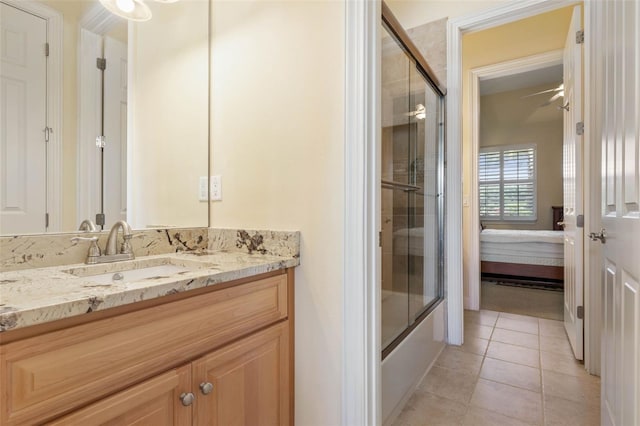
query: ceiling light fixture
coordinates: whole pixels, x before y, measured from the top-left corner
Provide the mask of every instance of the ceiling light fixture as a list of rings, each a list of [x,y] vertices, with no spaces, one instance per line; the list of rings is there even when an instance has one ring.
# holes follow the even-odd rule
[[[100,0],[100,3],[108,10],[112,13],[128,20],[140,22],[149,20],[152,16],[151,10],[149,8],[142,0]]]

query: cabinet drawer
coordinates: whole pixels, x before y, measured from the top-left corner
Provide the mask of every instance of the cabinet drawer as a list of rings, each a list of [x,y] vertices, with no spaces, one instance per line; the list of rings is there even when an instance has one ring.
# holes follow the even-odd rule
[[[190,360],[223,344],[287,317],[287,274],[272,277],[125,314],[14,342],[0,347],[0,375],[3,379],[0,403],[2,424],[32,423],[36,418],[40,421],[51,419],[135,383]]]

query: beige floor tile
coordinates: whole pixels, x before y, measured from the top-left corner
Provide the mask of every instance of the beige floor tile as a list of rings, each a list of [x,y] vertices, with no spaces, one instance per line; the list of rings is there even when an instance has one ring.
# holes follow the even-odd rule
[[[564,323],[560,321],[549,320],[543,319],[539,319],[539,325],[540,335],[543,336],[557,337],[566,338],[566,333],[564,327]]]
[[[491,341],[488,348],[486,356],[492,358],[524,365],[536,368],[540,368],[540,355],[539,351],[519,346],[512,345],[494,341]]]
[[[481,366],[483,357],[478,355],[466,352],[451,346],[447,346],[443,351],[437,360],[435,365],[453,370],[459,373],[474,375],[478,374]]]
[[[480,374],[481,378],[490,380],[530,390],[536,392],[541,392],[540,373],[540,369],[489,358],[485,358]]]
[[[466,337],[464,343],[464,344],[459,347],[459,349],[466,352],[473,353],[479,355],[484,355],[488,346],[489,340],[472,337]]]
[[[461,403],[450,400],[422,391],[417,391],[410,399],[402,412],[393,424],[395,426],[415,426],[438,425],[447,426],[460,424],[467,408],[466,404]]]
[[[563,355],[573,356],[573,351],[568,340],[567,336],[558,337],[548,336],[544,336],[540,335],[540,349],[547,352],[551,352]]]
[[[481,325],[484,325],[493,327],[497,320],[499,313],[494,311],[483,310],[477,311],[465,310],[464,316],[465,322]]]
[[[600,378],[590,375],[578,377],[547,370],[542,372],[543,382],[543,393],[547,396],[556,396],[571,400],[589,406],[600,406]]]
[[[503,384],[481,379],[479,380],[471,400],[471,405],[493,411],[503,415],[516,418],[529,423],[541,424],[542,418],[542,406],[540,394],[538,393]]]
[[[465,339],[468,337],[472,337],[486,339],[490,339],[493,329],[492,327],[470,323],[471,324],[465,324],[464,329]]]
[[[539,338],[537,335],[510,330],[498,328],[496,328],[492,335],[491,340],[514,345],[527,347],[532,349],[539,350]]]
[[[434,366],[425,378],[419,388],[420,390],[434,394],[441,397],[460,402],[468,403],[473,392],[477,378],[475,375],[460,373],[454,370],[443,368],[438,366]]]
[[[515,320],[517,319],[499,317],[495,327],[499,328],[508,329],[510,330],[524,332],[532,334],[538,334],[538,323],[527,321]]]
[[[588,407],[583,404],[579,403],[555,396],[548,395],[544,397],[544,403],[545,425],[550,426],[595,426],[600,425],[600,406],[592,406]]]
[[[566,355],[550,352],[542,351],[540,352],[541,358],[542,370],[549,370],[565,374],[581,377],[585,377],[589,376],[581,362],[576,360],[572,355]]]
[[[524,426],[536,423],[526,423],[520,420],[510,417],[505,416],[501,414],[480,408],[476,407],[470,407],[463,419],[462,424],[464,426]]]
[[[502,312],[499,314],[499,318],[506,318],[525,322],[529,322],[538,324],[538,318],[536,317],[526,315],[522,315],[513,313]]]

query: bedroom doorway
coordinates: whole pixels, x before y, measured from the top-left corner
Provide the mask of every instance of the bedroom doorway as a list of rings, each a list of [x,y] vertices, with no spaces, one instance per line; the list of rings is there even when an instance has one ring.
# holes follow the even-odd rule
[[[563,234],[558,213],[562,211],[563,195],[562,178],[563,122],[561,89],[563,69],[561,51],[530,57],[527,63],[497,65],[502,71],[482,69],[473,72],[478,78],[477,172],[478,216],[480,220],[480,250],[478,262],[480,269],[478,296],[481,309],[525,315],[561,321],[563,317]]]
[[[580,104],[580,73],[571,70],[580,69],[581,41],[579,36],[580,10],[577,6],[560,11],[556,17],[562,20],[562,36],[556,35],[560,49],[511,61],[471,69],[472,153],[471,218],[478,218],[478,223],[471,223],[469,279],[469,295],[464,306],[468,309],[490,309],[564,321],[576,358],[582,359],[582,323],[579,315],[582,302],[582,242],[571,237],[581,233],[570,231],[580,226],[581,202],[581,169],[578,137],[575,132],[581,117]],[[568,216],[569,229],[563,231],[565,221],[562,216]]]

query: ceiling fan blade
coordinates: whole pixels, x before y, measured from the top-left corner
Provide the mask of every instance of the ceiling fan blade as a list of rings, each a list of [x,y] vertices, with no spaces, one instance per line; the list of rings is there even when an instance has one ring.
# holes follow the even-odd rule
[[[521,99],[527,98],[538,95],[547,93],[563,90],[558,87],[555,88],[546,90],[523,96]]]
[[[540,107],[544,107],[549,105],[558,99],[562,96],[562,93],[556,93],[546,102],[544,104],[540,105]]]

